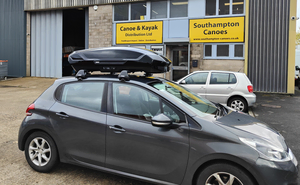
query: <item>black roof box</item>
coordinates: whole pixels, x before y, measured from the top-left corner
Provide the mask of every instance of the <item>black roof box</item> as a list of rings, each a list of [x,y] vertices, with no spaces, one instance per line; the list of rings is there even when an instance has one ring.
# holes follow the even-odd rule
[[[84,69],[88,71],[115,72],[121,72],[122,70],[126,70],[130,72],[143,71],[147,73],[160,73],[169,71],[169,66],[171,63],[171,61],[165,57],[154,52],[149,50],[137,48],[129,47],[110,47],[106,48],[89,49],[76,51],[70,54],[68,60],[75,70],[78,71],[81,69]]]

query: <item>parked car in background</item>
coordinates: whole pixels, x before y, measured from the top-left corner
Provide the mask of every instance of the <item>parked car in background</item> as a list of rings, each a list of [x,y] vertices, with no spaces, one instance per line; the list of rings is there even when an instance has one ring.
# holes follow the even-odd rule
[[[299,66],[296,66],[295,69],[295,86],[299,88],[297,89],[300,89],[300,79],[299,74],[300,70]]]
[[[248,78],[245,74],[240,72],[224,71],[197,71],[190,74],[177,81],[177,83],[187,88],[201,96],[213,102],[224,104],[232,108],[241,111],[246,112],[248,111],[248,107],[253,105],[256,101],[256,96],[253,92],[253,86]]]

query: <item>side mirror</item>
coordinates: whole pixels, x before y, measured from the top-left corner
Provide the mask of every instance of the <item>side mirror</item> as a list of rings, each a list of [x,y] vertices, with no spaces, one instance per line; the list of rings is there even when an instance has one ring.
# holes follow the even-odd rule
[[[182,84],[186,84],[186,82],[187,81],[183,80],[179,83]]]
[[[296,68],[296,70],[300,71],[300,70],[299,66],[294,67]]]
[[[152,125],[158,127],[166,127],[172,125],[172,121],[169,117],[162,113],[160,114],[159,114],[153,117],[151,121]]]

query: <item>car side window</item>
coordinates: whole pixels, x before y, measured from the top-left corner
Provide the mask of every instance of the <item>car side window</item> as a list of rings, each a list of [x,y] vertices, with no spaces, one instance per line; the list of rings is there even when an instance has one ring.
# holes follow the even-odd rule
[[[159,113],[161,113],[160,105],[160,101],[158,96],[142,88],[132,85],[130,85],[122,83],[114,83],[113,86],[113,106],[114,114],[121,115],[133,118],[150,121],[152,117]]]
[[[185,117],[185,115],[176,108],[168,103],[167,102],[163,102],[162,104],[163,110],[163,114],[164,114],[170,118],[171,118],[172,121],[176,123],[181,123],[186,122]]]
[[[217,73],[213,72],[212,74],[211,72],[210,84],[235,84],[237,81],[235,75],[231,73]]]
[[[206,84],[207,76],[208,76],[208,72],[202,72],[204,73],[200,72],[202,73],[196,73],[190,76],[185,79],[186,84]]]
[[[103,92],[104,88],[104,83],[102,82],[77,82],[79,83],[74,83],[66,84],[63,89],[62,92],[61,99],[60,101],[65,104],[73,106],[90,110],[95,111],[100,111],[101,109]]]

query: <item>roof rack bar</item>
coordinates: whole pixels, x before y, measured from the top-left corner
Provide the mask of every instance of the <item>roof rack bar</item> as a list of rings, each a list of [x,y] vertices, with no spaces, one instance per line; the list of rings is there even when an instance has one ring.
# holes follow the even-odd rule
[[[82,69],[78,71],[75,77],[76,78],[80,81],[81,80],[86,79],[89,74],[87,70]]]

